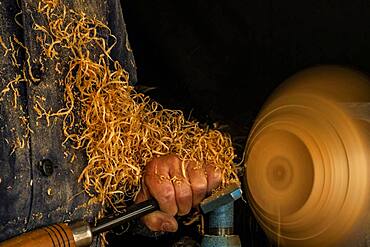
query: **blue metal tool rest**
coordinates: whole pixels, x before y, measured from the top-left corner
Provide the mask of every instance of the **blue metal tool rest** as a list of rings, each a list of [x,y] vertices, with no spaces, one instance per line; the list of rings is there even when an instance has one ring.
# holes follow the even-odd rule
[[[208,224],[208,229],[207,234],[203,237],[201,245],[203,247],[241,247],[241,244],[239,236],[233,234],[234,212],[234,204],[233,202],[220,207],[209,213]]]

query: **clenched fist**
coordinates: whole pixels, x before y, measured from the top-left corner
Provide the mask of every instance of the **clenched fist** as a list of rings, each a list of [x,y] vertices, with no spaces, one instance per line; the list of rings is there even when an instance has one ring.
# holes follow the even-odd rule
[[[221,181],[221,174],[220,170],[211,165],[202,166],[198,166],[194,163],[186,163],[183,167],[181,159],[174,155],[168,155],[153,159],[148,163],[145,169],[143,185],[141,190],[136,198],[135,202],[141,202],[153,197],[158,201],[160,207],[160,211],[156,211],[143,217],[142,220],[147,227],[153,231],[162,231],[173,232],[177,231],[178,226],[174,216],[177,215],[185,215],[189,213],[192,207],[196,207],[205,197],[209,192],[218,187]]]

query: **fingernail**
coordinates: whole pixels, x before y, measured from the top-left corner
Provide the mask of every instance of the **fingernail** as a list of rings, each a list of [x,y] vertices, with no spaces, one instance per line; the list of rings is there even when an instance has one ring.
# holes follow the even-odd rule
[[[168,223],[164,223],[163,225],[162,223],[162,230],[168,232],[175,232],[176,230],[176,229],[172,224]]]

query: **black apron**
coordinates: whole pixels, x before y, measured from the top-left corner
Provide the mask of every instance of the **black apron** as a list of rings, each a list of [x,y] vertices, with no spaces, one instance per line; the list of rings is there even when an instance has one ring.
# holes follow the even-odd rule
[[[59,84],[59,80],[64,79],[65,73],[60,74],[55,71],[56,61],[47,60],[45,64],[46,68],[41,72],[41,67],[36,58],[40,57],[42,52],[36,40],[36,33],[32,27],[33,22],[32,17],[39,23],[47,23],[45,17],[34,10],[39,1],[33,0],[19,0],[19,7],[16,0],[1,0],[0,5],[0,34],[5,44],[9,47],[9,37],[15,35],[29,50],[32,60],[32,72],[40,81],[36,83],[21,83],[16,86],[20,93],[18,102],[23,110],[13,108],[13,93],[6,93],[0,103],[0,241],[33,229],[50,224],[81,219],[93,219],[99,210],[99,205],[87,205],[88,197],[83,191],[82,185],[77,183],[78,178],[87,161],[84,150],[74,150],[70,145],[62,146],[64,139],[61,120],[54,121],[49,127],[44,119],[37,119],[38,115],[34,110],[34,106],[38,97],[45,97],[45,104],[47,108],[56,111],[63,107],[63,88]],[[123,18],[121,6],[118,0],[99,1],[93,0],[64,0],[64,4],[77,11],[83,11],[89,16],[95,16],[108,25],[117,39],[117,44],[111,54],[114,60],[118,60],[130,75],[130,83],[136,83],[136,70],[133,55],[128,43],[126,28]],[[2,56],[5,50],[0,47],[0,91],[4,89],[8,83],[21,73],[21,69],[15,68],[8,57]],[[24,136],[23,148],[14,149],[14,144],[20,136]],[[27,126],[23,123],[24,119],[28,119],[30,130],[27,135]],[[76,154],[76,159],[71,163],[72,155]],[[22,53],[23,59],[27,56]],[[16,22],[20,23],[23,27],[19,26]]]

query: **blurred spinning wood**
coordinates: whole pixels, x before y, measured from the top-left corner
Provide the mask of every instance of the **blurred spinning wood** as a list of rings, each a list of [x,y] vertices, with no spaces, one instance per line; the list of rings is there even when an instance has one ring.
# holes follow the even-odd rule
[[[246,151],[246,179],[249,201],[260,224],[269,236],[283,246],[367,246],[370,240],[369,187],[370,181],[369,150],[369,120],[353,119],[353,111],[348,111],[349,102],[359,102],[369,105],[370,99],[369,81],[364,75],[348,69],[332,66],[325,66],[306,70],[287,80],[270,98],[259,114],[250,134]],[[356,241],[356,245],[347,245]]]

